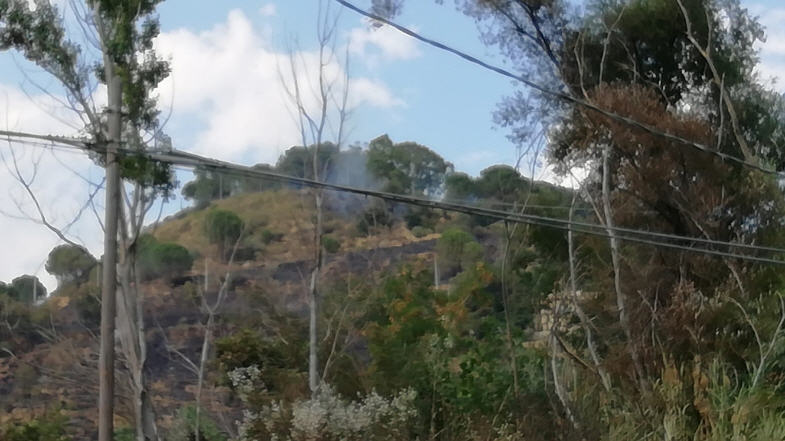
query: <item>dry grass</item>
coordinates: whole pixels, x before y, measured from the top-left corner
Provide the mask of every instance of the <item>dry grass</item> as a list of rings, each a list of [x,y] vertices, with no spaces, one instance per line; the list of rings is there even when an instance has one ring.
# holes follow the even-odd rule
[[[204,231],[204,220],[208,211],[214,207],[235,212],[247,225],[245,244],[262,250],[255,263],[265,265],[308,259],[313,255],[313,230],[314,206],[310,194],[305,191],[282,189],[280,190],[243,194],[215,202],[205,209],[191,212],[178,219],[170,219],[159,225],[154,233],[157,239],[180,244],[202,256],[216,256],[216,248],[209,243]],[[380,229],[371,235],[358,235],[355,226],[356,218],[325,213],[325,225],[329,227],[329,234],[341,242],[341,252],[365,250],[381,247],[398,246],[417,241],[434,239],[439,235],[432,235],[417,239],[403,224],[397,224],[389,229]],[[264,244],[262,238],[264,231],[283,235],[283,239]]]

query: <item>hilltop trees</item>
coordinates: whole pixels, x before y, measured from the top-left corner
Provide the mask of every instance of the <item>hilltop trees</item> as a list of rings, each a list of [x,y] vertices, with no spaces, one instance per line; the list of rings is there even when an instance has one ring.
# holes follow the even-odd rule
[[[13,279],[10,285],[0,286],[0,293],[4,293],[12,299],[28,304],[34,304],[37,300],[46,298],[47,292],[45,287],[36,276],[28,275],[23,275]]]
[[[315,179],[319,177],[325,178],[329,176],[336,162],[336,158],[339,153],[339,146],[330,142],[324,142],[318,145],[311,145],[307,147],[301,146],[294,146],[288,149],[281,155],[276,164],[275,168],[278,172],[286,175],[310,179]]]
[[[395,143],[385,134],[369,142],[367,166],[370,173],[383,183],[383,189],[388,192],[413,195],[435,196],[440,194],[445,176],[453,170],[453,166],[439,155],[425,146],[412,142]]]
[[[45,267],[48,272],[56,277],[59,286],[64,284],[84,281],[98,262],[85,248],[68,244],[64,244],[56,247],[50,252]]]
[[[234,244],[240,239],[244,228],[243,220],[233,212],[226,210],[214,209],[209,211],[205,217],[204,228],[204,232],[211,243],[217,245],[218,249],[218,254],[223,261],[228,261]]]
[[[198,169],[194,171],[194,180],[183,186],[182,193],[183,197],[194,200],[199,208],[205,206],[211,201],[217,199],[222,199],[231,195],[236,191],[239,186],[239,182],[236,178],[211,171]]]

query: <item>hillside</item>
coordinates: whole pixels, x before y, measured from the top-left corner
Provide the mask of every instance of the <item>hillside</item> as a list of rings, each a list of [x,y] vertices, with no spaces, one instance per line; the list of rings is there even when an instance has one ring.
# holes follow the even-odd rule
[[[240,326],[251,308],[264,304],[268,315],[289,314],[297,321],[306,315],[304,276],[311,266],[313,225],[309,222],[313,215],[308,196],[300,190],[281,190],[243,194],[217,201],[202,210],[190,209],[164,220],[148,231],[160,241],[180,244],[196,257],[192,269],[172,280],[154,279],[145,283],[143,288],[149,349],[147,367],[155,380],[152,386],[157,411],[162,418],[164,429],[168,429],[181,406],[194,400],[195,375],[174,350],[197,361],[203,332],[200,322],[205,319],[194,296],[194,287],[203,283],[205,263],[207,258],[210,277],[224,278],[230,272],[234,280],[224,310],[228,317],[220,326],[219,336],[228,335],[233,328]],[[0,354],[0,425],[42,415],[54,405],[63,409],[69,420],[69,431],[79,439],[93,439],[97,415],[95,410],[97,355],[97,304],[90,300],[98,291],[95,281],[88,281],[77,287],[65,286],[54,292],[47,302],[26,318],[30,321],[14,328],[13,339],[4,343],[14,355]],[[401,221],[368,234],[358,234],[352,217],[329,213],[326,231],[341,244],[339,249],[325,257],[324,283],[328,285],[353,272],[360,279],[407,261],[431,258],[438,233],[415,238]],[[230,265],[221,262],[205,235],[203,226],[206,214],[213,209],[232,210],[247,224],[242,247],[254,250],[253,256]],[[229,427],[240,416],[235,403],[214,372],[215,387],[209,392],[210,411],[225,416]],[[130,404],[121,399],[120,415],[128,415]],[[125,376],[120,376],[118,387],[124,391]],[[129,420],[119,418],[120,427],[129,425]],[[210,290],[217,289],[216,281],[211,281]]]
[[[231,274],[228,296],[221,305],[220,319],[214,333],[218,342],[251,329],[266,339],[286,341],[283,350],[290,359],[293,378],[301,378],[305,357],[299,358],[306,343],[302,331],[307,315],[307,279],[313,264],[313,197],[305,190],[279,188],[258,192],[242,193],[213,201],[199,209],[190,208],[161,221],[145,230],[158,242],[183,246],[193,258],[190,270],[146,279],[142,288],[148,349],[147,364],[155,407],[165,431],[179,424],[178,413],[196,398],[196,376],[191,363],[198,362],[206,317],[199,295],[207,287],[206,301],[213,302],[223,280]],[[97,273],[95,269],[81,282],[64,283],[43,305],[22,316],[7,345],[8,354],[0,354],[0,425],[46,414],[55,407],[68,418],[68,430],[77,440],[93,438],[97,415],[95,410],[97,355],[98,296]],[[324,231],[333,243],[326,255],[320,283],[324,288],[327,339],[338,313],[345,314],[352,302],[365,302],[362,292],[380,290],[389,276],[413,270],[432,274],[441,232],[452,235],[464,230],[475,231],[464,240],[479,244],[479,255],[471,251],[472,259],[495,259],[502,224],[477,223],[464,215],[414,213],[431,227],[407,227],[410,210],[400,206],[378,206],[378,202],[351,196],[327,194]],[[211,361],[204,407],[225,433],[232,433],[241,414],[238,399],[227,386],[224,371]],[[206,233],[206,222],[211,213],[223,210],[234,212],[245,224],[235,261],[226,263]],[[461,272],[463,246],[459,249],[441,248],[439,285],[449,291],[451,283],[464,284],[460,278],[451,279]],[[368,361],[369,346],[361,326],[346,335],[344,362],[352,358]],[[117,426],[129,427],[130,403],[121,397]],[[348,390],[357,387],[356,378],[341,377],[349,371],[335,373],[334,383]],[[537,185],[534,192],[552,195],[562,191],[547,184]],[[301,394],[301,380],[287,380],[290,394]],[[126,391],[127,375],[122,368],[117,387]]]
[[[210,207],[234,212],[247,224],[242,245],[254,248],[258,253],[253,261],[266,266],[311,258],[313,251],[313,222],[314,211],[312,197],[301,191],[281,189],[270,191],[241,194],[224,199],[212,201]],[[356,215],[333,212],[328,214],[328,220],[325,225],[325,233],[340,239],[340,249],[345,252],[398,246],[419,240],[400,222],[378,234],[367,235],[358,232],[353,222],[357,220]],[[188,210],[181,214],[173,216],[151,229],[151,233],[161,241],[178,243],[200,256],[208,256],[216,252],[204,232],[204,222],[209,209]],[[265,239],[265,235],[281,237],[275,240]]]

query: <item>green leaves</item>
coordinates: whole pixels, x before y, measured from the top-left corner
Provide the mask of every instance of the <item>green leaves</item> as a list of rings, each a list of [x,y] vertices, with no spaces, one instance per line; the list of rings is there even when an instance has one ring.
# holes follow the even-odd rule
[[[143,279],[149,279],[157,277],[163,277],[170,278],[183,273],[191,269],[194,259],[190,252],[184,247],[178,244],[165,242],[160,242],[151,235],[142,235],[137,242],[137,269],[140,273]]]
[[[406,142],[394,144],[386,134],[371,141],[367,154],[367,168],[378,179],[385,183],[384,190],[389,192],[412,195],[437,195],[442,192],[445,176],[453,170],[453,166],[439,155],[425,146],[411,142]]]
[[[78,67],[79,48],[66,38],[64,26],[59,12],[55,6],[47,0],[35,0],[33,9],[28,0],[0,0],[0,51],[12,49],[19,51],[26,58],[39,66],[57,78],[67,88],[81,90],[85,79],[83,73]]]
[[[55,247],[50,253],[47,260],[45,268],[49,273],[57,277],[60,282],[80,281],[86,278],[89,274],[91,269],[96,266],[97,261],[85,248],[66,244]]]
[[[66,435],[65,428],[68,420],[66,416],[58,412],[50,412],[40,418],[34,419],[28,422],[12,422],[4,427],[0,427],[0,437],[5,441],[70,441],[71,437]]]
[[[204,224],[204,231],[211,243],[217,245],[220,258],[227,261],[229,254],[234,244],[239,240],[244,228],[244,222],[233,212],[227,210],[217,209],[212,209],[206,214]]]

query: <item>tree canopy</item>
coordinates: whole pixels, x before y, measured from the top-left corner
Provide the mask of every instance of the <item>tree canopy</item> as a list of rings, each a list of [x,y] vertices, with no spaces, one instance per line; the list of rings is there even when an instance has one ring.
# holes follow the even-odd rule
[[[403,194],[434,196],[438,195],[442,192],[444,179],[446,175],[453,171],[453,165],[445,160],[434,151],[422,145],[412,142],[393,143],[387,135],[383,135],[369,142],[367,164],[368,170],[378,179],[384,182],[384,191]]]
[[[47,294],[47,289],[39,280],[36,276],[28,275],[22,275],[12,280],[10,287],[12,288],[7,293],[17,300],[28,304],[32,304],[37,300],[46,298]]]
[[[59,285],[74,282],[80,282],[86,279],[89,275],[91,270],[97,263],[96,259],[83,247],[66,244],[55,247],[51,252],[50,251],[45,267],[48,272],[56,277]]]

